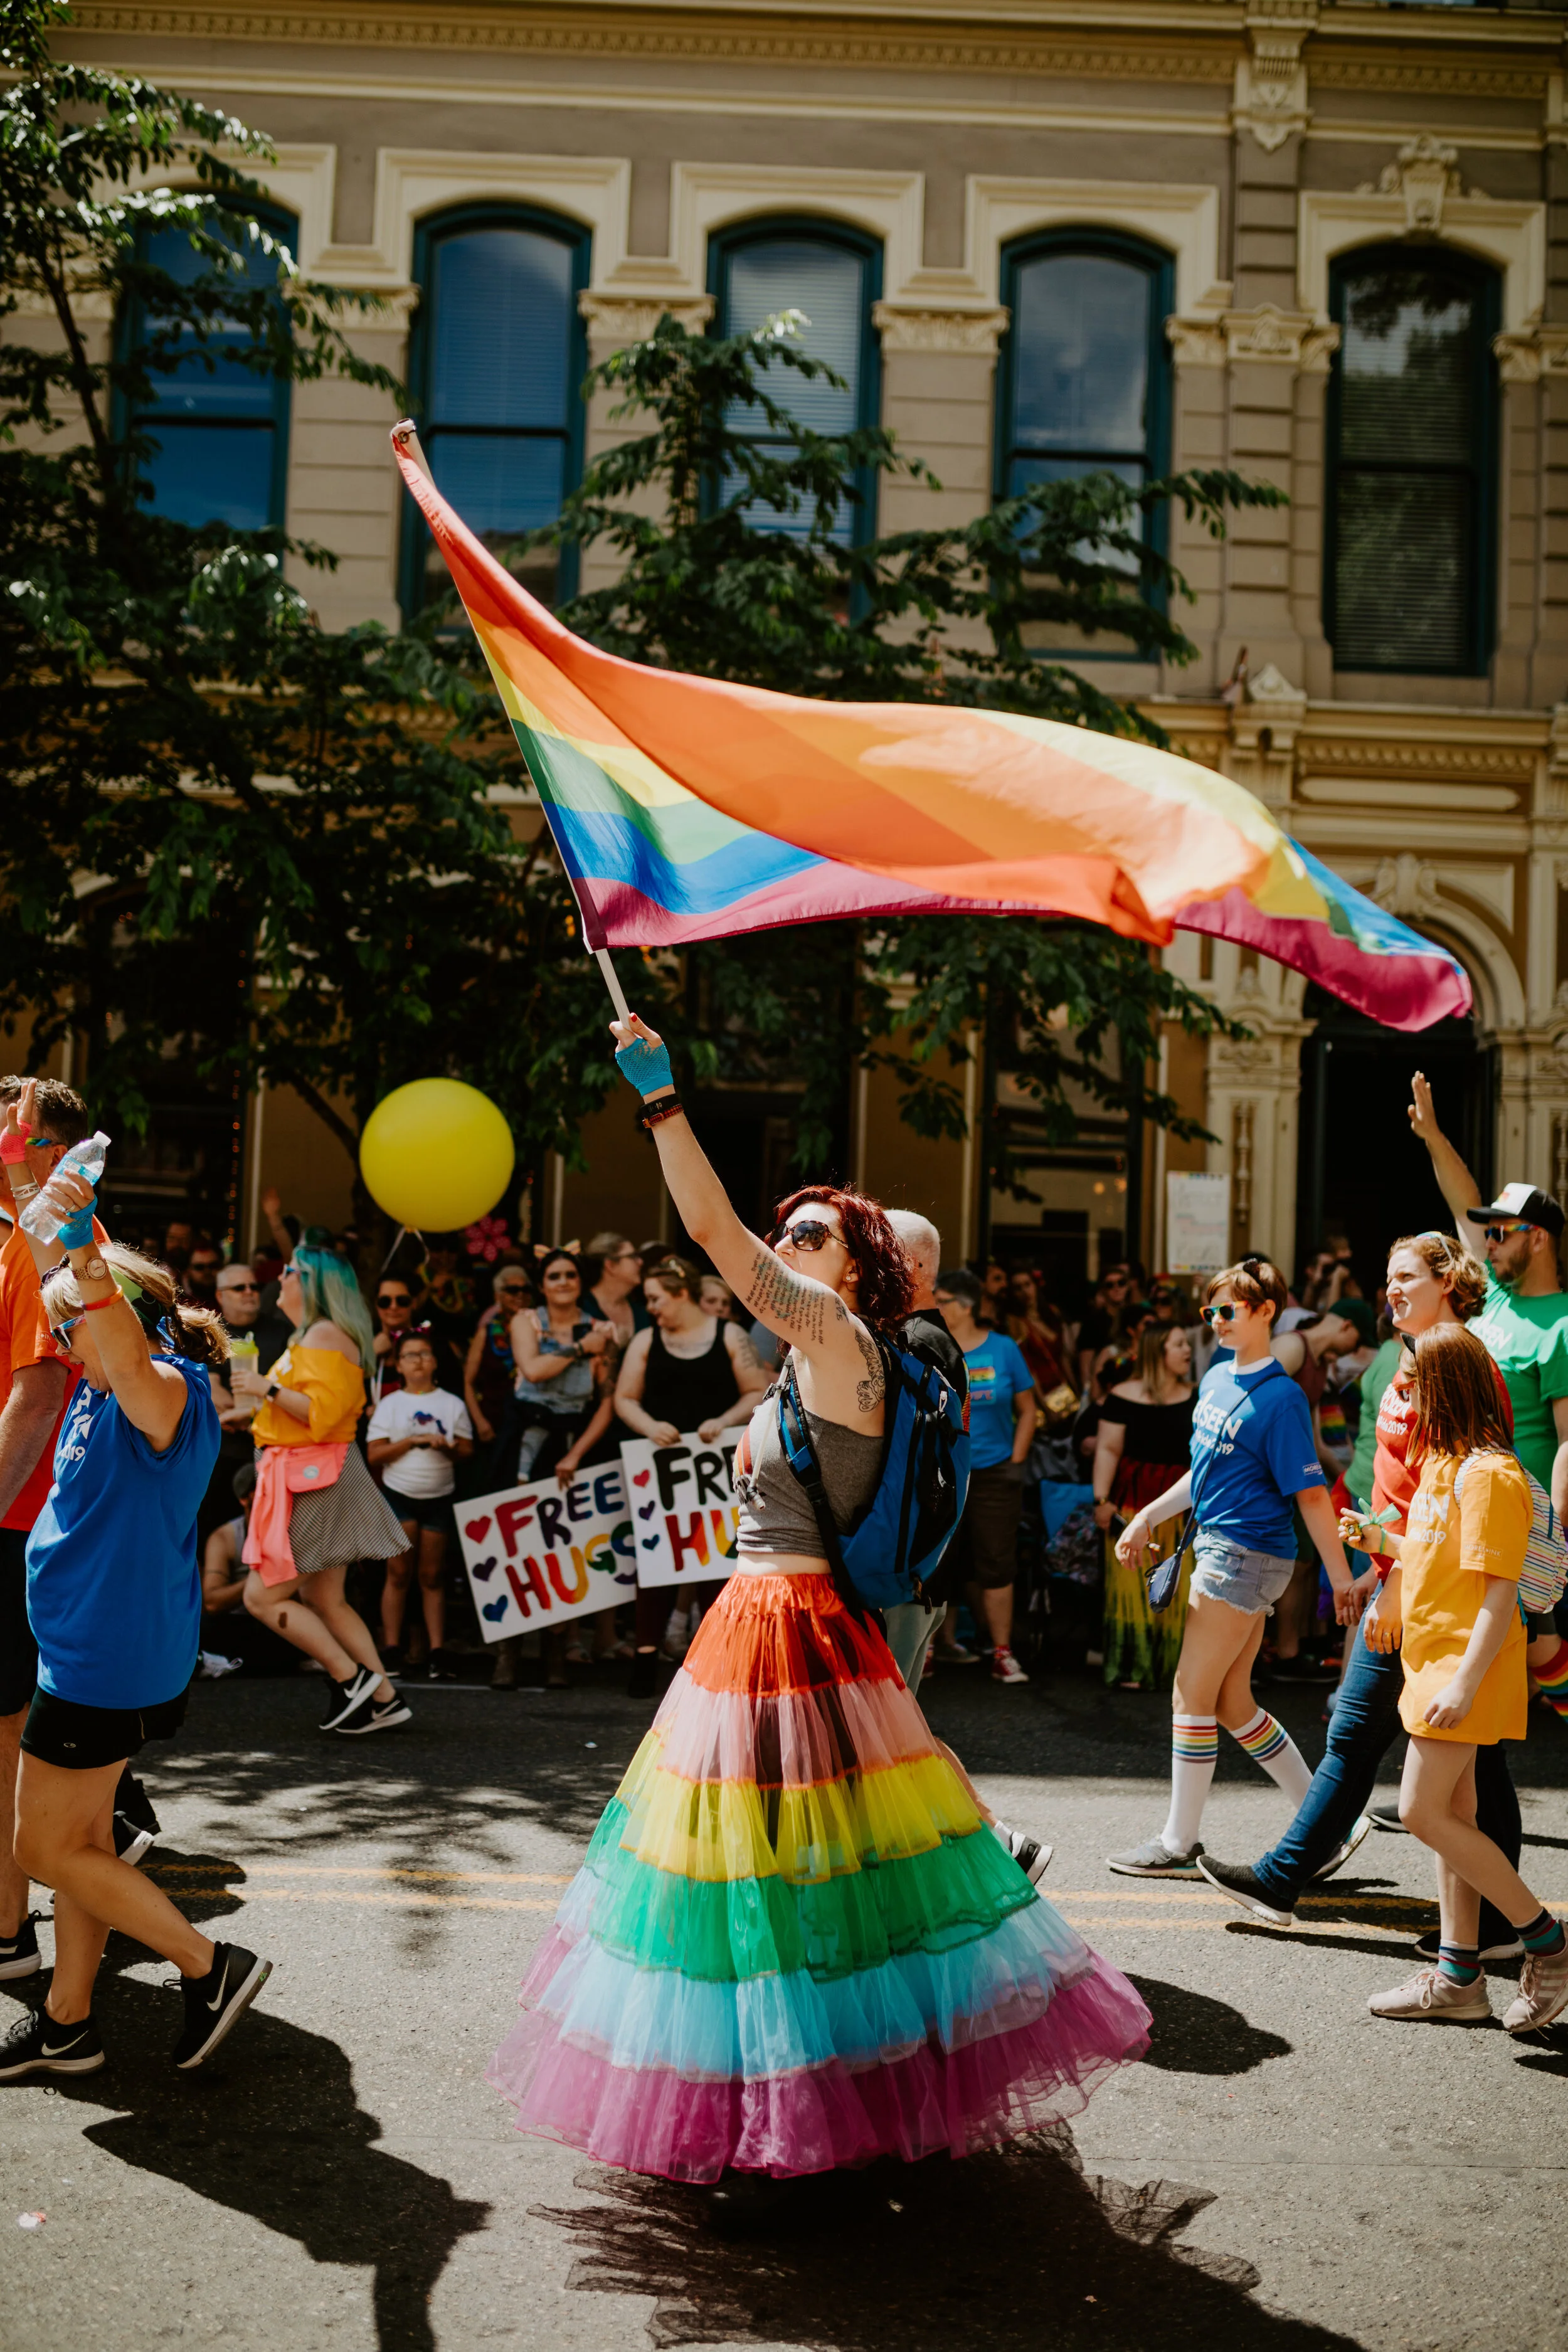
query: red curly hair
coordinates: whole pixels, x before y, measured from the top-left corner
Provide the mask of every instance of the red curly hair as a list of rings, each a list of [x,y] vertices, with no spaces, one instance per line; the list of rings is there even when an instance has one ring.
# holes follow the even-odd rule
[[[914,1284],[908,1256],[880,1204],[853,1188],[811,1185],[796,1190],[776,1205],[774,1235],[797,1208],[808,1203],[833,1206],[838,1213],[847,1245],[859,1279],[856,1311],[863,1322],[874,1328],[889,1328],[902,1322],[913,1307]]]

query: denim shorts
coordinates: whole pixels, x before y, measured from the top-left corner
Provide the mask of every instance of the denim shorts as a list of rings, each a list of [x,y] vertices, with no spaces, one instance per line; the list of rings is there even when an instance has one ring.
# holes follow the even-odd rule
[[[1246,1612],[1269,1614],[1275,1602],[1284,1594],[1295,1570],[1296,1560],[1239,1547],[1219,1534],[1200,1528],[1194,1546],[1195,1562],[1190,1587],[1191,1596],[1215,1598]]]

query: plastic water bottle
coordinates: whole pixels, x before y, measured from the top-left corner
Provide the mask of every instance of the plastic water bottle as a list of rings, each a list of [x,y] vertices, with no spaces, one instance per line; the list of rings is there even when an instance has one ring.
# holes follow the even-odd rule
[[[85,1142],[73,1147],[37,1194],[20,1213],[20,1223],[26,1233],[42,1243],[56,1239],[61,1225],[75,1213],[74,1204],[65,1202],[56,1191],[55,1177],[68,1171],[84,1177],[96,1192],[103,1171],[110,1138],[100,1131]]]

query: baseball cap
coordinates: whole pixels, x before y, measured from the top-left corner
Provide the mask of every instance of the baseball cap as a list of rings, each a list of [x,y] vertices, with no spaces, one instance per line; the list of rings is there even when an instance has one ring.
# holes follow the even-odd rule
[[[1564,1212],[1555,1198],[1543,1191],[1521,1182],[1507,1184],[1492,1204],[1476,1207],[1467,1213],[1477,1223],[1508,1220],[1524,1223],[1542,1228],[1556,1239],[1562,1236],[1564,1223]]]

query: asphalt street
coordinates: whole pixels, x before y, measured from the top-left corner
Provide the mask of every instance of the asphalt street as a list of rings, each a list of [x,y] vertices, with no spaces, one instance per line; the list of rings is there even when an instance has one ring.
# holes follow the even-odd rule
[[[1408,1837],[1376,1832],[1289,1935],[1239,1921],[1208,1891],[1112,1878],[1103,1858],[1163,1822],[1169,1704],[1060,1676],[1011,1690],[952,1671],[929,1685],[930,1712],[999,1810],[1057,1844],[1045,1892],[1141,1988],[1155,2016],[1150,2057],[1103,2089],[1070,2128],[991,2157],[832,2177],[758,2224],[708,2191],[629,2179],[516,2134],[483,2069],[509,2024],[521,1971],[648,1717],[604,1666],[569,1694],[412,1685],[413,1727],[351,1744],[320,1737],[318,1682],[198,1684],[181,1743],[146,1751],[144,1773],[166,1827],[155,1867],[191,1916],[277,1961],[260,2003],[212,2065],[187,2078],[168,2066],[179,2006],[163,1963],[114,1939],[98,2011],[110,2063],[79,2083],[0,2086],[0,2345],[13,2352],[140,2352],[171,2344],[218,2343],[240,2352],[404,2352],[705,2345],[874,2352],[1209,2346],[1284,2352],[1531,2352],[1568,2342],[1562,2284],[1568,2033],[1519,2044],[1491,2029],[1374,2022],[1363,2000],[1408,1972],[1410,1937],[1435,1918],[1431,1859]],[[1531,1886],[1568,1912],[1568,1729],[1538,1711],[1516,1761]],[[1214,1853],[1247,1860],[1283,1825],[1283,1800],[1234,1752],[1224,1752],[1204,1836]],[[1321,1751],[1319,1695],[1268,1696],[1310,1757]],[[43,1988],[0,1988],[0,2023]],[[1500,2014],[1514,1969],[1492,1975]]]

